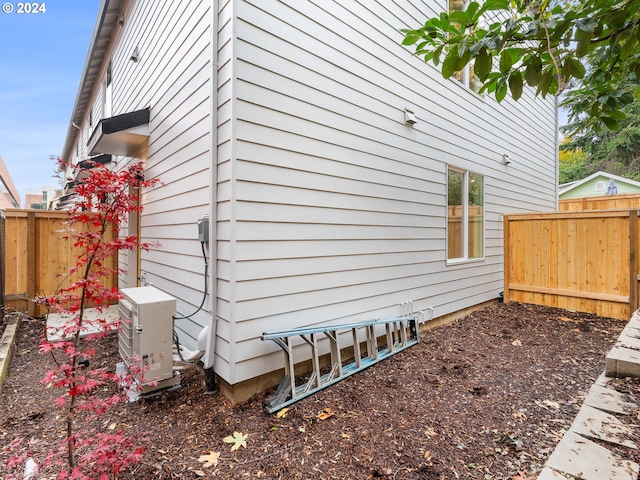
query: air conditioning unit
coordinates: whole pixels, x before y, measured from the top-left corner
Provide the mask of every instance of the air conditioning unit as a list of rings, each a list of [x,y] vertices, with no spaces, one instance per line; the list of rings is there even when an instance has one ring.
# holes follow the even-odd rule
[[[135,382],[128,394],[132,400],[140,396],[166,388],[179,386],[180,380],[179,374],[173,370],[172,348],[173,338],[173,317],[176,311],[176,299],[164,292],[152,286],[120,289],[123,297],[119,302],[119,311],[121,322],[118,341],[119,345],[119,352],[127,371],[136,373]]]

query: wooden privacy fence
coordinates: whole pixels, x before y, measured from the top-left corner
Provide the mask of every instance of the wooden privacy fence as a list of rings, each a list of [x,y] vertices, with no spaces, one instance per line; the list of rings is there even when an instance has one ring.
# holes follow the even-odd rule
[[[585,211],[598,210],[621,209],[640,209],[640,194],[635,193],[631,194],[621,194],[602,196],[597,196],[574,198],[559,200],[558,211]]]
[[[61,286],[65,286],[81,278],[81,274],[67,275],[70,267],[74,266],[79,252],[73,245],[73,239],[63,239],[69,232],[69,226],[65,224],[67,217],[67,212],[35,210],[4,210],[4,217],[0,221],[0,244],[3,254],[0,258],[0,270],[4,271],[3,305],[16,310],[27,312],[31,317],[46,314],[46,308],[33,302],[36,296],[53,295]],[[117,275],[112,275],[105,279],[105,286],[117,287]],[[114,255],[113,267],[117,269],[117,259]],[[112,231],[106,240],[112,239]]]
[[[638,307],[638,273],[639,269],[638,246],[639,231],[638,210],[595,211],[505,215],[504,220],[505,300],[537,304],[593,313],[607,317],[628,320]]]

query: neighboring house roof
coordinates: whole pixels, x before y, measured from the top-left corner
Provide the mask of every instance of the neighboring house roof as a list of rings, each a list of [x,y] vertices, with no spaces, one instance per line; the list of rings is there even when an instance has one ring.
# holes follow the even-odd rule
[[[62,154],[63,159],[69,159],[79,131],[75,125],[81,125],[86,113],[95,84],[99,77],[105,55],[108,51],[111,38],[120,18],[120,9],[124,0],[101,0],[98,12],[98,17],[94,28],[81,79],[71,117]]]
[[[20,208],[20,197],[1,156],[0,157],[0,208]]]
[[[608,172],[599,171],[581,180],[559,185],[559,198],[570,198],[578,196],[590,196],[605,195],[606,187],[604,191],[595,190],[595,188],[591,191],[584,189],[590,184],[595,184],[600,181],[604,181],[606,186],[610,180],[614,180],[618,188],[619,193],[640,192],[640,182],[635,181],[627,178],[607,173]]]

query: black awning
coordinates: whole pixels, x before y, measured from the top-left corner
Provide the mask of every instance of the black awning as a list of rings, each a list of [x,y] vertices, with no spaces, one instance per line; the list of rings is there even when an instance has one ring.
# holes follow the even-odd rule
[[[103,154],[86,159],[78,163],[78,169],[89,169],[93,168],[98,164],[106,165],[112,162],[112,154]]]
[[[149,107],[145,109],[131,112],[100,120],[88,141],[89,155],[103,154],[120,155],[134,157],[147,147],[149,132],[150,111]]]

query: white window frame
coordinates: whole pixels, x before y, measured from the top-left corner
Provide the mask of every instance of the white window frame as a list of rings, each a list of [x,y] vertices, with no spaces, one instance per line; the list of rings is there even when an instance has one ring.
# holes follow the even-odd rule
[[[453,75],[452,79],[459,84],[463,86],[480,97],[484,97],[479,92],[481,85],[478,86],[476,90],[471,84],[471,75],[473,71],[474,66],[473,61],[468,63],[466,67],[461,72],[457,72]],[[450,13],[451,11],[451,0],[447,0],[447,12]],[[467,7],[471,0],[463,0],[463,8],[467,9]],[[460,78],[458,78],[458,73],[461,73]]]
[[[448,165],[447,168],[447,179],[446,184],[447,190],[446,213],[445,217],[447,226],[446,233],[446,264],[450,265],[473,262],[483,261],[485,258],[486,234],[486,216],[483,209],[482,230],[482,254],[478,257],[469,258],[469,192],[470,174],[481,176],[483,182],[482,197],[482,205],[484,210],[485,204],[485,176],[476,172]],[[461,204],[462,202],[462,218],[461,222],[462,228],[462,257],[449,258],[449,215],[448,211],[449,205],[449,172],[453,171],[463,174],[462,193]]]
[[[112,66],[112,62],[110,61],[107,67],[107,70],[105,74],[105,79],[103,85],[103,113],[102,118],[108,118],[113,116],[113,110],[112,106],[113,102],[113,83]]]

